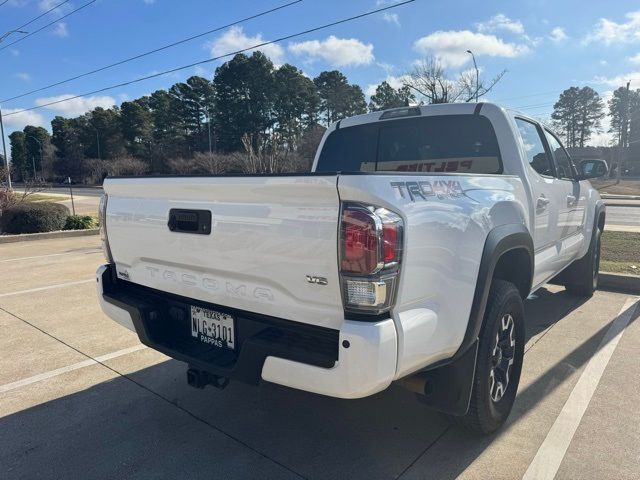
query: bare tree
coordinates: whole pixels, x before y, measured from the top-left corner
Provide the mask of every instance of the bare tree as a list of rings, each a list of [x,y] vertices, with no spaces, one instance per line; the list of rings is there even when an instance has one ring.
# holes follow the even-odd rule
[[[36,179],[25,180],[19,191],[9,189],[8,185],[9,169],[5,166],[0,167],[0,168],[0,215],[2,215],[2,211],[12,206],[23,202],[28,199],[31,195],[35,194],[44,190],[48,185],[40,179],[36,180]]]
[[[410,72],[405,75],[404,84],[419,95],[428,103],[434,104],[441,103],[468,102],[486,95],[502,78],[507,71],[504,70],[491,80],[486,83],[481,77],[476,80],[475,71],[463,71],[454,79],[448,78],[442,64],[434,57],[428,57],[419,61]]]

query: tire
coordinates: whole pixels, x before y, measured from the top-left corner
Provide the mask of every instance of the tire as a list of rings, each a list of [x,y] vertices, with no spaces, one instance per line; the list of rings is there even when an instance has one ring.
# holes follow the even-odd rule
[[[587,297],[592,296],[598,285],[598,280],[600,260],[601,232],[597,227],[594,231],[587,254],[582,258],[574,262],[567,270],[568,279],[564,284],[567,291],[572,294]]]
[[[494,278],[491,286],[485,315],[479,338],[479,343],[473,387],[469,408],[465,416],[451,417],[455,423],[469,430],[479,433],[486,434],[496,431],[506,421],[515,400],[521,372],[524,352],[525,334],[523,301],[517,288],[512,283]]]

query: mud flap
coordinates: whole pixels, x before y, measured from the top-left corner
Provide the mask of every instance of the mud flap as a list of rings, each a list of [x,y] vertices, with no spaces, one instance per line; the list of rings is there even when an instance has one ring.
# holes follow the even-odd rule
[[[453,361],[419,373],[410,378],[412,382],[417,380],[423,386],[422,391],[418,396],[420,402],[434,410],[456,416],[462,416],[466,414],[469,406],[473,386],[478,347],[478,339],[465,352]]]

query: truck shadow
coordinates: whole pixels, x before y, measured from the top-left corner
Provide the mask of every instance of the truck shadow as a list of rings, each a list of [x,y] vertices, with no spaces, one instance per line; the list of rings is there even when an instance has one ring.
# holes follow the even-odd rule
[[[588,362],[609,324],[605,326],[519,393],[514,411],[503,431],[491,437],[474,436],[451,426],[439,415],[425,409],[411,393],[395,386],[377,395],[360,400],[346,401],[323,397],[268,384],[258,387],[233,383],[223,392],[210,388],[198,392],[186,385],[184,364],[171,360],[99,383],[89,388],[7,416],[0,420],[0,469],[2,478],[285,478],[395,478],[404,473],[416,478],[456,478],[498,437],[510,429],[546,395],[571,374],[562,364],[569,363],[576,369]],[[557,322],[584,302],[563,293],[544,290],[527,302],[528,340]]]

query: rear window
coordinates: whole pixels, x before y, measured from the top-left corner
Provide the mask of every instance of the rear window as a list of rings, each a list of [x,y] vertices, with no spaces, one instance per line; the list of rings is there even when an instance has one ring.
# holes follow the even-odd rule
[[[327,138],[322,149],[316,169],[317,172],[372,172],[376,171],[419,172],[447,172],[497,174],[503,172],[498,143],[492,126],[488,118],[477,115],[442,115],[372,123],[335,130]]]

